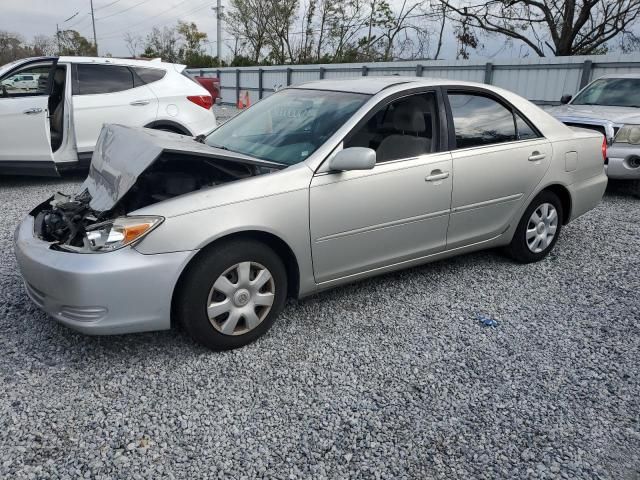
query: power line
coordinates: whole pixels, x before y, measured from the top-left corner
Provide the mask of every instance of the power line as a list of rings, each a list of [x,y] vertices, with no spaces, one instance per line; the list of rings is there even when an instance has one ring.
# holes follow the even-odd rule
[[[86,21],[90,19],[90,13],[88,12],[85,14],[88,16],[84,16],[74,22],[67,27],[67,28],[71,28],[81,24]]]
[[[103,37],[99,37],[102,39],[107,39],[116,38],[128,31],[133,27],[140,25],[160,16],[174,9],[178,6],[184,3],[189,0],[183,0],[172,7],[160,12],[157,14],[150,17],[147,17],[143,20],[129,25],[125,27],[109,33],[109,34]],[[189,15],[203,9],[208,7],[210,3],[210,0],[206,0],[206,3],[199,6],[189,11],[179,14],[182,16]],[[174,18],[158,24],[156,24],[153,26],[165,25],[165,24],[176,20],[175,16]]]
[[[98,20],[102,20],[121,14],[131,10],[141,5],[149,2],[151,0],[142,0],[142,1],[132,6],[116,12],[105,16],[103,17],[99,17]]]
[[[95,8],[95,11],[98,11],[111,6],[120,2],[122,0],[116,0],[106,5],[99,7]]]

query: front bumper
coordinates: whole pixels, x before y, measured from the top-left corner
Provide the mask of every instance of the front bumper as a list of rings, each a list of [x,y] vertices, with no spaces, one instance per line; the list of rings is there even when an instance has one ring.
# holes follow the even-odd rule
[[[105,335],[169,329],[172,293],[180,274],[194,252],[177,252],[153,255],[145,255],[129,247],[103,254],[81,254],[51,250],[50,244],[35,237],[33,232],[34,218],[28,215],[16,229],[14,246],[17,260],[29,296],[35,304],[64,325],[86,334]]]
[[[609,178],[616,179],[633,180],[640,179],[640,146],[635,146],[620,144],[615,144],[607,148],[607,153],[608,163],[606,167],[607,174]]]

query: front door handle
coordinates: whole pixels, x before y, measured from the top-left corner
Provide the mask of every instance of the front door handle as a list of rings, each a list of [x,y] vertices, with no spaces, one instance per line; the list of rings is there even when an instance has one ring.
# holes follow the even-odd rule
[[[131,102],[130,105],[135,106],[141,106],[148,105],[150,102],[150,100],[137,100]]]
[[[537,151],[534,151],[528,158],[528,160],[533,162],[542,160],[546,158],[546,155]]]
[[[445,179],[449,177],[449,172],[443,172],[439,170],[434,170],[425,179],[425,181],[431,181],[429,182],[437,181]]]
[[[42,108],[32,108],[24,111],[23,113],[27,115],[31,115],[40,113],[44,112]]]

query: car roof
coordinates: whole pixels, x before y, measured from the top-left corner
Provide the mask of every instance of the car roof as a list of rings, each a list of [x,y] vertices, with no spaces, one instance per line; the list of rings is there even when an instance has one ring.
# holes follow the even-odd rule
[[[313,81],[297,85],[293,88],[337,91],[368,94],[375,94],[387,88],[398,85],[405,84],[409,87],[434,86],[447,85],[460,86],[479,87],[487,89],[497,90],[486,84],[436,78],[404,76],[398,76],[393,75],[377,77],[369,76],[349,79],[329,79]]]
[[[61,56],[57,61],[64,63],[89,63],[102,64],[121,65],[136,66],[154,68],[161,68],[166,70],[170,68],[174,68],[179,71],[180,71],[186,67],[184,65],[162,62],[160,58],[147,60],[137,59],[128,59],[105,57],[92,57],[70,56]]]
[[[606,74],[602,76],[598,77],[598,79],[603,78],[627,78],[640,79],[640,73],[620,73],[618,74]]]

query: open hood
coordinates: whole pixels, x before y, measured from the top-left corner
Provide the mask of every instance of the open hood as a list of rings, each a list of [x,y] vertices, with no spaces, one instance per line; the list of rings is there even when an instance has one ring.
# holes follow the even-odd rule
[[[53,248],[61,248],[69,251],[90,252],[100,249],[91,243],[97,229],[108,229],[131,212],[179,196],[283,169],[287,166],[202,144],[191,137],[142,128],[132,128],[119,125],[108,125],[103,128],[94,152],[89,174],[78,193],[74,195],[58,193],[34,209],[30,214],[35,217],[34,228],[39,238],[51,243]]]
[[[135,128],[112,124],[104,126],[96,145],[92,159],[89,174],[80,190],[89,192],[91,199],[89,204],[92,210],[99,212],[110,210],[125,196],[136,183],[140,175],[144,172],[162,156],[183,157],[218,160],[223,164],[228,162],[270,169],[282,169],[283,165],[273,162],[261,160],[249,156],[212,147],[196,141],[192,137],[144,128]]]

